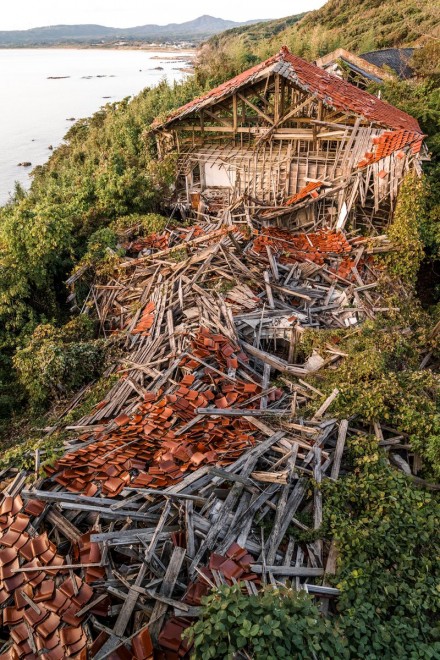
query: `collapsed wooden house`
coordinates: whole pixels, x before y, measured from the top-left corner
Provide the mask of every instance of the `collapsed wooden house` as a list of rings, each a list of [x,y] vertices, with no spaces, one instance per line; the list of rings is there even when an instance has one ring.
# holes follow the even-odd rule
[[[374,235],[380,219],[387,220],[405,170],[419,167],[422,135],[415,119],[282,50],[280,54],[187,106],[155,128],[161,155],[179,151],[178,200],[182,211],[197,214],[199,222],[183,226],[171,222],[161,233],[138,237],[136,227],[122,231],[124,254],[111,276],[96,274],[81,313],[96,314],[102,336],[115,339],[124,354],[105,373],[110,379],[105,398],[84,414],[83,405],[93,390],[93,383],[80,390],[42,440],[63,429],[56,462],[38,447],[28,470],[12,464],[0,473],[0,660],[88,660],[173,660],[192,657],[191,642],[181,634],[201,616],[202,597],[223,584],[239,584],[243,592],[254,596],[270,585],[308,592],[323,612],[335,613],[339,589],[334,586],[338,548],[322,526],[326,496],[320,484],[352,472],[346,449],[349,440],[374,435],[395,465],[416,481],[420,463],[403,433],[378,421],[332,417],[331,405],[341,395],[337,387],[326,393],[309,383],[307,377],[350,359],[331,338],[310,355],[301,350],[301,337],[307,329],[344,330],[391,311],[379,285],[380,268],[373,256],[393,249],[386,235]],[[364,236],[343,231],[348,219],[369,224]],[[69,300],[78,307],[75,285],[87,271],[80,267],[67,282],[73,288]],[[406,290],[395,282],[395,299],[404,299]],[[273,221],[290,225],[294,231],[268,225]],[[432,354],[428,352],[420,366],[426,367]]]
[[[403,176],[410,169],[420,170],[423,135],[416,119],[374,96],[292,54],[284,46],[279,53],[173,112],[166,120],[153,125],[160,159],[177,153],[176,188],[173,201],[185,215],[204,215],[222,217],[229,222],[249,222],[250,218],[261,226],[273,222],[293,229],[344,228],[346,224],[380,228],[388,223]]]

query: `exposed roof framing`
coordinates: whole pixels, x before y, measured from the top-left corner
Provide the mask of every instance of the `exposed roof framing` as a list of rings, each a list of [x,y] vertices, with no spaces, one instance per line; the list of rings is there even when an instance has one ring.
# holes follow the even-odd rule
[[[376,125],[396,130],[404,129],[422,133],[417,120],[406,113],[393,106],[308,62],[290,53],[287,47],[283,47],[277,54],[208,92],[201,97],[195,99],[171,113],[164,122],[153,124],[154,130],[162,128],[222,102],[240,92],[245,87],[255,84],[276,74],[298,89],[302,90],[322,103],[325,107],[347,115],[360,117]]]

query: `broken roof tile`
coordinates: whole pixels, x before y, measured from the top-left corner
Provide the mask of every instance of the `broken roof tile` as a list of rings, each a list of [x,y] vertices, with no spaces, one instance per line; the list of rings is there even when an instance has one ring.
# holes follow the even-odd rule
[[[340,78],[293,54],[284,46],[277,54],[247,70],[172,112],[165,121],[156,121],[152,126],[156,130],[174,121],[182,119],[188,115],[210,106],[230,96],[243,86],[249,85],[267,72],[278,73],[292,82],[292,84],[321,100],[325,106],[349,114],[360,116],[372,122],[394,129],[405,129],[421,132],[417,120],[403,111]]]

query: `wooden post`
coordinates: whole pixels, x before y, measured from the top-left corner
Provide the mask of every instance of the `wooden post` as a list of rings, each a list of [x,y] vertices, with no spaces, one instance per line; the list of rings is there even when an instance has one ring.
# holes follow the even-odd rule
[[[280,117],[280,78],[279,74],[275,74],[275,80],[274,103],[274,124],[278,124]]]
[[[235,93],[233,96],[233,122],[234,134],[237,130],[238,126],[238,113],[237,96]]]

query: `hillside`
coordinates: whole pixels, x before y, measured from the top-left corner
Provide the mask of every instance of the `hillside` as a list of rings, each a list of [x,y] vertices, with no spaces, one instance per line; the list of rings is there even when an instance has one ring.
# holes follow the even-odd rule
[[[283,45],[287,45],[292,52],[310,60],[341,47],[358,53],[395,46],[423,44],[429,35],[439,34],[440,9],[428,0],[399,0],[389,3],[378,0],[331,0],[318,10],[258,25],[233,29],[212,37],[202,48],[201,58],[201,69],[208,78],[216,80],[215,70],[226,62],[231,73],[239,72],[249,63],[269,57]]]
[[[208,15],[204,15],[192,20],[180,24],[174,23],[163,25],[150,24],[128,28],[116,28],[93,24],[75,25],[59,25],[38,27],[27,30],[11,31],[0,31],[0,47],[10,47],[39,46],[59,44],[86,43],[97,41],[112,42],[116,40],[141,40],[146,42],[161,41],[200,41],[217,33],[239,26],[245,26],[258,22],[258,20],[241,23],[214,17]]]
[[[193,192],[195,218],[169,199],[178,190],[175,170],[185,171],[174,149],[160,158],[150,126],[222,81],[278,47],[287,34],[313,34],[308,16],[296,16],[266,25],[237,28],[202,48],[197,75],[171,86],[164,82],[76,122],[46,164],[35,169],[29,192],[17,185],[12,201],[0,209],[0,634],[2,657],[152,660],[163,657],[202,660],[309,658],[347,660],[440,659],[440,559],[438,536],[440,471],[440,111],[439,43],[434,42],[417,52],[417,79],[388,81],[379,87],[383,99],[418,120],[431,155],[421,170],[406,170],[402,131],[383,132],[360,165],[347,132],[328,131],[331,115],[314,121],[324,128],[309,132],[310,144],[329,136],[345,148],[360,188],[363,168],[371,168],[370,189],[391,190],[384,138],[392,140],[404,179],[386,226],[368,205],[368,189],[355,207],[366,221],[331,230],[337,216],[329,211],[293,233],[270,220],[271,205],[250,216],[233,200],[226,216],[214,218]],[[312,176],[306,198],[296,195],[285,203],[310,208],[320,196],[342,191]],[[276,107],[256,91],[240,118],[255,122]],[[250,160],[283,163],[283,151],[264,145]],[[343,101],[361,92],[335,80]],[[330,1],[326,9],[340,7],[350,36],[346,7],[356,4]],[[300,128],[297,153],[314,160],[302,146],[308,129]],[[298,68],[314,69],[316,86],[323,72],[295,58]],[[233,211],[241,217],[236,226],[225,222]],[[365,15],[358,10],[358,30],[363,34]],[[267,175],[271,189],[284,180]],[[187,135],[191,159],[196,140]]]

